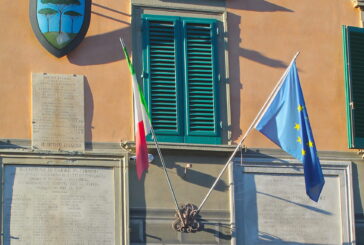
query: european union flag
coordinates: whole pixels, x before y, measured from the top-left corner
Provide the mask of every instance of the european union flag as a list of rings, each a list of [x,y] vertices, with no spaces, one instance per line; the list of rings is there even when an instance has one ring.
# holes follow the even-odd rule
[[[304,167],[306,190],[307,195],[313,200],[317,202],[325,182],[314,141],[302,92],[295,62],[293,61],[286,75],[276,93],[261,118],[254,127],[285,151],[303,163]]]

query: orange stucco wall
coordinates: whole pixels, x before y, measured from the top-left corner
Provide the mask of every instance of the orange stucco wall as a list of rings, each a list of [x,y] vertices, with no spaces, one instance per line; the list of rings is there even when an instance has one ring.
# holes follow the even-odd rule
[[[0,52],[0,65],[1,69],[0,76],[0,138],[10,138],[31,139],[31,72],[42,73],[80,74],[86,77],[85,85],[86,103],[86,141],[107,142],[118,142],[122,140],[131,140],[132,134],[131,119],[132,115],[131,98],[130,75],[124,58],[121,54],[119,36],[123,37],[129,47],[131,47],[130,8],[130,1],[102,0],[92,4],[91,23],[87,34],[83,42],[73,52],[61,58],[56,58],[43,48],[34,35],[29,21],[28,2],[21,3],[16,1],[5,0],[4,4],[0,11],[0,30],[2,30]]]
[[[296,52],[301,51],[296,61],[311,123],[316,143],[319,150],[347,150],[346,122],[343,65],[341,30],[342,25],[360,26],[359,10],[353,8],[352,2],[348,0],[310,0],[302,1],[280,0],[243,0],[228,0],[227,2],[228,11],[229,60],[230,66],[231,100],[239,103],[232,102],[232,137],[235,142],[241,135],[241,131],[247,129]],[[254,131],[245,142],[248,147],[275,147],[272,143],[259,133]]]
[[[231,85],[232,140],[236,142],[249,125],[295,53],[301,51],[297,63],[308,110],[317,146],[321,150],[347,150],[341,34],[341,24],[359,26],[359,10],[354,9],[350,0],[309,0],[303,1],[281,0],[227,0],[229,56],[229,81]],[[122,36],[131,48],[131,30],[130,1],[100,0],[92,5],[91,23],[87,35],[79,47],[68,55],[59,59],[54,57],[43,48],[34,35],[29,21],[28,6],[15,1],[5,0],[0,11],[1,44],[0,49],[0,138],[10,138],[31,139],[31,72],[39,72],[86,75],[86,141],[103,142],[116,142],[133,139],[130,76],[125,60],[121,54],[118,38]],[[264,137],[254,131],[246,141],[247,147],[276,147]]]

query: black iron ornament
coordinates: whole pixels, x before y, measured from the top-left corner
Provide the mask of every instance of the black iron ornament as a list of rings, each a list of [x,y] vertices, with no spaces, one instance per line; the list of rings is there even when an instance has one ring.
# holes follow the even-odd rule
[[[188,203],[184,205],[182,205],[182,206],[180,210],[179,209],[180,214],[176,214],[176,219],[173,223],[172,225],[173,229],[180,232],[184,232],[189,233],[198,231],[200,228],[200,223],[197,219],[199,218],[198,210],[196,206],[192,204]]]
[[[91,5],[91,0],[30,0],[29,16],[33,31],[40,42],[48,51],[57,57],[61,57],[67,54],[80,44],[87,32],[90,23]]]

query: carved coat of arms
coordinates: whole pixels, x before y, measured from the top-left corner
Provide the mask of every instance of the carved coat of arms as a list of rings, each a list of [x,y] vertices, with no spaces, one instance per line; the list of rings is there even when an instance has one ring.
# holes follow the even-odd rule
[[[30,19],[34,33],[42,45],[51,53],[57,57],[61,57],[73,50],[83,39],[88,29],[90,21],[91,5],[91,0],[30,0]]]

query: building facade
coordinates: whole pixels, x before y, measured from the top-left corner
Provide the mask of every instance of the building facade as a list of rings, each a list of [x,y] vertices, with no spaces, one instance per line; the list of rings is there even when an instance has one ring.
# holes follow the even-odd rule
[[[7,166],[40,166],[109,167],[120,172],[114,175],[115,237],[113,244],[318,244],[315,239],[303,239],[304,235],[292,238],[265,233],[259,221],[260,202],[270,202],[258,185],[266,181],[256,176],[245,178],[241,185],[257,186],[249,189],[239,189],[239,172],[255,174],[260,171],[268,176],[270,181],[285,173],[303,177],[302,166],[257,131],[252,131],[232,161],[236,164],[225,172],[201,210],[199,218],[201,229],[196,232],[178,232],[172,227],[175,221],[175,205],[155,146],[151,137],[147,136],[149,152],[155,157],[142,179],[138,181],[135,170],[134,147],[133,99],[131,76],[119,42],[121,36],[131,54],[139,84],[143,91],[179,207],[186,204],[199,205],[243,135],[247,130],[295,54],[300,52],[296,62],[316,145],[327,180],[328,190],[336,193],[334,197],[325,194],[329,201],[337,200],[337,209],[324,210],[309,201],[297,206],[334,218],[341,233],[337,240],[319,237],[332,245],[339,240],[344,244],[364,244],[364,169],[362,132],[364,113],[361,91],[363,80],[362,55],[364,2],[348,0],[293,1],[259,0],[209,0],[191,1],[168,0],[92,1],[91,6],[91,18],[86,36],[74,50],[59,58],[49,53],[38,40],[33,32],[29,15],[30,5],[7,0],[0,10],[0,25],[3,32],[0,51],[0,138],[2,173]],[[32,145],[33,134],[32,129],[32,77],[34,73],[84,75],[84,130],[85,152],[34,149]],[[7,223],[3,206],[2,234],[12,230],[11,221]],[[306,197],[304,192],[296,193],[299,197],[287,197],[283,206]],[[256,195],[255,199],[245,202],[244,195]],[[9,239],[4,238],[4,244],[14,243],[9,233]],[[252,213],[246,207],[255,203]],[[288,170],[271,170],[277,166]],[[345,199],[335,198],[347,194]],[[338,182],[330,179],[339,176]]]

